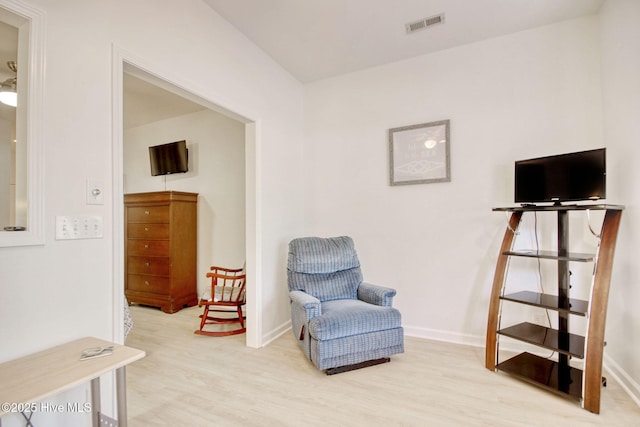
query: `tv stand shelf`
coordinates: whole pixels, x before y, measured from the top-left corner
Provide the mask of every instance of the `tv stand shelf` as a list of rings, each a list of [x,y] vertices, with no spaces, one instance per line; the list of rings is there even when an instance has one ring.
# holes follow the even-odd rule
[[[505,255],[515,256],[537,258],[543,259],[562,260],[566,261],[589,262],[593,261],[595,254],[575,253],[568,253],[564,255],[559,255],[558,252],[552,251],[518,250],[520,251],[506,251]]]
[[[562,311],[567,312],[573,315],[581,316],[585,316],[588,310],[588,301],[576,299],[569,299],[569,307],[566,308],[560,304],[559,298],[555,295],[543,294],[530,291],[522,291],[511,294],[508,294],[500,297],[501,300],[510,301],[519,303],[543,308],[558,311]]]
[[[624,206],[620,205],[600,204],[557,204],[547,205],[539,204],[537,205],[516,206],[508,207],[499,207],[491,209],[497,212],[522,212],[545,211],[556,211],[560,212],[565,211],[594,210],[624,210]]]
[[[595,413],[600,412],[600,395],[602,384],[602,364],[607,303],[615,245],[623,206],[599,204],[536,206],[535,205],[492,209],[511,213],[497,261],[489,307],[486,340],[485,365],[487,369],[501,371],[569,398],[581,401],[583,408]],[[503,294],[509,257],[527,257],[557,261],[558,279],[557,295],[525,291]],[[513,250],[515,233],[525,212],[555,212],[557,216],[557,251]],[[568,216],[571,211],[604,210],[605,212],[596,255],[569,252],[569,227]],[[554,329],[526,322],[500,327],[500,305],[506,302],[512,304],[520,304],[555,311],[558,317],[558,328]],[[570,298],[569,293],[569,262],[595,262],[589,301]],[[519,354],[504,361],[499,361],[498,340],[500,335],[558,353],[557,361],[525,352]],[[569,332],[570,316],[580,316],[586,318],[587,327],[584,336]],[[569,365],[570,358],[584,359],[584,370]]]
[[[584,337],[564,332],[527,322],[523,322],[497,331],[498,334],[506,336],[541,347],[574,357],[584,359]]]
[[[496,366],[496,369],[508,373],[525,381],[566,397],[576,400],[581,400],[582,396],[582,387],[583,371],[579,369],[568,367],[566,371],[561,375],[560,366],[557,362],[526,352],[524,352],[503,362]],[[562,377],[566,377],[569,380],[558,380]]]

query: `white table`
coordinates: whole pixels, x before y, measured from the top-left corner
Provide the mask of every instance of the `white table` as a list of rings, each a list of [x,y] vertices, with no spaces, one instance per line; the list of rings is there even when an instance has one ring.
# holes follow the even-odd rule
[[[86,337],[17,359],[0,364],[0,402],[20,404],[30,403],[35,404],[50,396],[64,391],[91,380],[91,409],[93,426],[98,427],[100,423],[100,376],[116,369],[117,417],[119,427],[127,427],[126,404],[126,381],[125,366],[146,356],[144,351],[91,337]],[[86,360],[80,360],[81,352],[89,347],[113,346],[113,354]],[[15,412],[15,408],[3,406],[0,410],[0,417],[9,412]]]

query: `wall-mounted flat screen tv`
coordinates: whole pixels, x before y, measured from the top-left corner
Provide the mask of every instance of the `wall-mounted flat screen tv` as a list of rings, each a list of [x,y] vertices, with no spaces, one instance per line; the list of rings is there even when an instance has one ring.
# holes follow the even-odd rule
[[[516,203],[526,204],[526,203],[578,201],[595,200],[606,198],[606,148],[597,149],[518,161],[515,162],[515,184],[514,198]]]
[[[185,140],[165,144],[149,147],[150,164],[152,176],[165,175],[177,173],[184,173],[188,171],[188,151]]]

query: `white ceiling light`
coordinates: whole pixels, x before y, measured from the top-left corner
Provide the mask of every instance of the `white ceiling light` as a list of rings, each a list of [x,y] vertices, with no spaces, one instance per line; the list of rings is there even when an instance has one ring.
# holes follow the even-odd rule
[[[17,85],[17,77],[13,77],[6,80],[0,84],[0,102],[13,107],[17,107],[17,95],[16,91]],[[17,72],[17,65],[15,61],[8,61],[7,65],[13,72]]]

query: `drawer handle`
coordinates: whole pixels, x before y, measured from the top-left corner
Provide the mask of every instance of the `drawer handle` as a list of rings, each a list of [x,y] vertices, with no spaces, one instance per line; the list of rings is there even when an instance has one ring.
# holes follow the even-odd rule
[[[147,249],[149,248],[149,245],[148,244],[144,244],[144,248]]]
[[[149,227],[145,227],[144,230],[146,231],[150,231],[150,228]]]
[[[148,267],[150,266],[150,262],[146,261],[148,262],[145,262],[145,266]]]
[[[148,210],[146,210],[144,211],[145,215],[149,215],[150,213],[150,211]]]
[[[148,280],[145,280],[144,283],[145,285],[149,285],[150,284]]]

